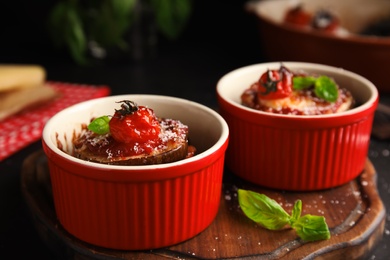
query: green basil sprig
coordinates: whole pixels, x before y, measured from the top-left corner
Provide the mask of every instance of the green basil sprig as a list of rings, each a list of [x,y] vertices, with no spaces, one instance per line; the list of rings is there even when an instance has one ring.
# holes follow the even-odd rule
[[[109,132],[109,124],[110,118],[107,116],[103,116],[96,118],[88,125],[88,129],[97,134],[105,134]]]
[[[316,96],[329,102],[334,102],[337,100],[338,96],[338,89],[336,83],[330,78],[326,76],[321,76],[317,78],[310,76],[304,77],[306,76],[295,76],[297,77],[293,77],[293,88],[297,90],[301,90],[306,89],[312,86],[314,86],[314,91],[316,95]]]
[[[246,216],[255,222],[270,230],[279,230],[289,224],[296,232],[299,237],[306,241],[313,241],[329,239],[330,237],[330,233],[324,217],[322,216],[316,216],[308,214],[304,216],[301,216],[302,208],[302,201],[298,200],[295,202],[291,216],[274,200],[262,194],[247,190],[239,189],[238,192],[238,198],[240,206]]]

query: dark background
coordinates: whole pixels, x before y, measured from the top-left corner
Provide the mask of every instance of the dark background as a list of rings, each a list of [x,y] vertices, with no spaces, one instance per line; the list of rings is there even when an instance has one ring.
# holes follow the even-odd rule
[[[186,89],[200,87],[195,84],[202,74],[202,83],[213,89],[219,77],[225,73],[238,67],[258,62],[263,60],[256,29],[256,25],[252,16],[245,11],[244,5],[246,1],[195,1],[193,13],[185,31],[174,42],[161,37],[155,55],[145,60],[137,61],[131,61],[127,64],[120,64],[88,68],[81,68],[75,65],[66,52],[55,49],[47,33],[47,16],[49,11],[57,1],[44,0],[36,1],[3,1],[0,8],[0,63],[34,63],[43,65],[47,71],[49,80],[78,82],[90,84],[107,84],[113,88],[114,94],[136,92],[148,92],[148,84],[161,84],[159,89],[163,94],[185,95]],[[173,76],[178,73],[184,73],[187,79],[185,83]],[[140,73],[140,68],[151,68],[152,74],[144,75]],[[129,76],[129,82],[123,81],[120,77],[124,72]],[[207,100],[212,106],[216,104],[213,97]],[[104,73],[92,73],[92,71],[104,71]],[[197,101],[201,100],[197,97],[191,97]],[[127,84],[135,81],[136,84]],[[158,78],[161,82],[155,82]],[[197,81],[193,80],[196,76]]]
[[[215,88],[219,78],[228,72],[242,66],[267,61],[263,54],[255,20],[244,8],[245,1],[233,0],[195,1],[193,14],[186,29],[176,41],[171,42],[163,38],[159,39],[159,44],[154,55],[138,61],[131,60],[114,64],[104,64],[88,67],[77,66],[67,53],[54,48],[47,34],[47,16],[49,11],[56,2],[51,0],[30,1],[26,0],[0,1],[0,63],[40,64],[46,68],[48,80],[75,83],[110,86],[113,95],[142,93],[174,96],[192,100],[213,108],[217,107]],[[37,142],[0,163],[0,203],[0,259],[58,259],[47,248],[36,233],[20,191],[20,173],[23,160],[31,153],[41,148],[40,142]],[[389,149],[389,144],[373,138],[372,149],[369,155],[375,167],[381,170],[380,174],[386,174],[383,169],[389,169],[388,160],[377,151]],[[387,259],[390,255],[389,235],[385,234],[385,240],[377,246],[368,259]],[[379,175],[381,197],[389,197],[388,177]],[[386,207],[390,206],[387,198]]]

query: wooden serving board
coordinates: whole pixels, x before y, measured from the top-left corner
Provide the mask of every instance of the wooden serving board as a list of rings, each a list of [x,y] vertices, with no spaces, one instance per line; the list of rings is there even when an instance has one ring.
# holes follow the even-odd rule
[[[39,234],[48,247],[66,259],[234,259],[362,259],[383,236],[385,220],[385,209],[376,189],[376,174],[373,166],[368,159],[365,169],[358,178],[340,187],[317,192],[287,192],[259,187],[249,183],[235,176],[229,172],[225,172],[220,207],[217,217],[209,227],[194,238],[176,245],[161,249],[142,251],[121,251],[102,248],[91,245],[77,239],[63,229],[57,220],[51,195],[51,190],[46,157],[41,150],[27,157],[23,165],[21,183],[24,196]],[[305,243],[297,237],[295,231],[288,228],[278,231],[269,231],[257,225],[243,214],[239,207],[236,192],[238,188],[247,189],[263,193],[279,202],[290,214],[293,204],[297,199],[301,199],[303,204],[303,214],[324,215],[331,232],[331,238],[327,240]]]

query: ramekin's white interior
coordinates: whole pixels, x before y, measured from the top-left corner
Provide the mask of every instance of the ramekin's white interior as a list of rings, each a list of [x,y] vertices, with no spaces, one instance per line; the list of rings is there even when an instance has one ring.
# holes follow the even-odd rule
[[[304,9],[312,13],[322,9],[328,10],[335,14],[340,20],[343,27],[354,33],[358,33],[367,26],[382,19],[389,17],[390,13],[390,2],[385,0],[267,0],[263,1],[250,2],[250,7],[258,16],[277,23],[282,23],[286,11],[299,3],[303,4]]]
[[[357,102],[358,106],[350,110],[341,113],[324,115],[305,116],[305,118],[334,117],[353,114],[367,109],[372,106],[378,97],[378,91],[372,82],[361,76],[352,72],[343,69],[325,65],[301,62],[271,62],[267,63],[256,64],[240,68],[230,72],[223,76],[217,83],[217,92],[219,96],[227,102],[239,109],[253,113],[270,114],[266,112],[260,111],[241,105],[241,94],[252,84],[257,81],[262,74],[268,69],[278,69],[282,63],[283,64],[292,71],[303,71],[332,77],[340,86],[349,90]],[[298,115],[292,115],[272,114],[273,117],[303,117]]]
[[[44,128],[42,138],[49,148],[60,156],[65,157],[69,160],[95,167],[104,168],[109,168],[113,167],[127,169],[148,168],[159,168],[182,164],[194,160],[200,160],[215,152],[224,144],[228,137],[228,126],[222,117],[210,108],[188,100],[172,97],[153,95],[119,95],[100,98],[80,103],[65,109],[53,116],[46,124]],[[115,103],[122,100],[130,100],[135,102],[139,105],[147,106],[153,109],[155,113],[158,117],[176,119],[189,126],[189,142],[197,148],[198,154],[194,157],[176,162],[158,165],[136,166],[115,166],[89,162],[81,160],[61,151],[56,144],[59,139],[63,146],[68,148],[68,151],[72,149],[71,141],[74,131],[79,134],[82,124],[88,124],[93,117],[97,117],[105,115],[113,115],[115,109],[120,109],[120,104]]]

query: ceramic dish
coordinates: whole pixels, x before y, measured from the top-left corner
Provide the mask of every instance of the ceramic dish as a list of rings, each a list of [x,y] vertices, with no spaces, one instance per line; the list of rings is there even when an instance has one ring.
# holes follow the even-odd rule
[[[253,15],[258,24],[260,43],[269,61],[299,61],[326,64],[347,69],[365,77],[374,83],[380,92],[390,93],[390,79],[384,69],[390,67],[390,37],[366,36],[358,34],[365,28],[384,19],[390,19],[390,2],[385,0],[346,0],[342,1],[336,0],[264,0],[260,1],[250,1],[247,6],[249,13]],[[306,11],[314,12],[323,9],[328,10],[339,17],[341,25],[350,33],[343,36],[306,29],[282,22],[287,11],[298,4],[302,4]]]
[[[226,161],[228,167],[237,175],[256,184],[276,189],[305,191],[331,188],[344,184],[358,176],[364,168],[368,150],[374,113],[378,102],[378,91],[370,81],[352,72],[339,68],[318,64],[295,62],[282,62],[286,67],[293,71],[301,70],[331,77],[341,86],[349,90],[359,105],[351,110],[335,114],[307,116],[274,114],[253,109],[241,105],[240,95],[268,69],[278,69],[281,62],[272,62],[243,67],[228,73],[220,79],[217,85],[217,93],[220,112],[227,122],[230,129],[230,139]]]
[[[151,95],[122,95],[96,99],[78,104],[63,110],[50,119],[43,130],[43,147],[48,159],[56,214],[62,226],[71,234],[81,240],[97,246],[115,249],[132,250],[151,249],[173,245],[194,237],[210,225],[217,213],[220,200],[225,151],[227,147],[229,133],[227,124],[218,113],[202,105],[186,100],[171,97]],[[111,115],[118,105],[115,101],[132,100],[138,104],[152,108],[158,117],[164,117],[179,120],[190,128],[189,140],[197,148],[198,154],[190,158],[171,163],[155,165],[129,166],[108,165],[90,162],[78,159],[58,149],[58,139],[62,147],[72,147],[71,142],[74,131],[79,132],[82,124],[88,123],[92,117]]]

